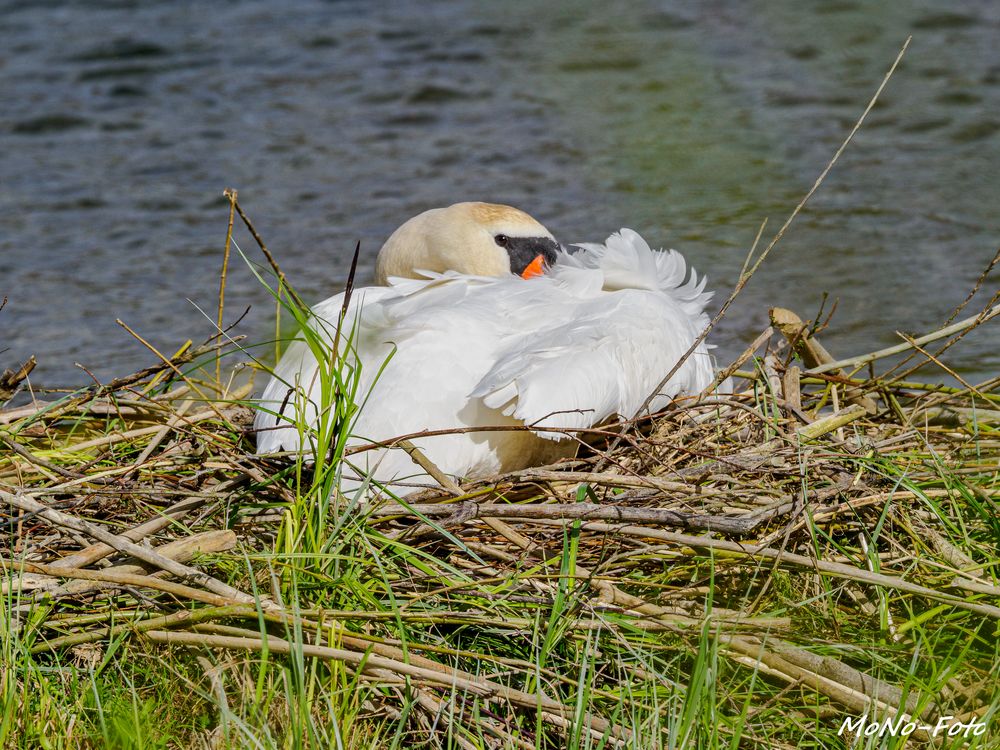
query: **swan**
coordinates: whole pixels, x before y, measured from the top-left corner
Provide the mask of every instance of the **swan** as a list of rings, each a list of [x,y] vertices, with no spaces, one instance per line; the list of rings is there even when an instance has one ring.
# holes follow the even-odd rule
[[[688,273],[684,258],[674,250],[654,251],[636,232],[624,228],[600,244],[581,244],[570,253],[536,219],[513,207],[484,203],[461,203],[417,215],[395,231],[378,253],[374,286],[355,290],[337,335],[345,295],[334,296],[313,307],[309,324],[332,350],[334,339],[358,379],[355,399],[361,408],[354,414],[347,447],[363,446],[422,431],[495,426],[530,426],[533,430],[475,431],[413,439],[413,443],[444,473],[455,479],[479,477],[550,462],[573,453],[577,444],[564,430],[591,427],[616,416],[632,417],[707,325],[705,279]],[[285,351],[259,401],[255,422],[258,454],[317,450],[314,427],[320,422],[319,362],[301,336]],[[399,447],[382,447],[352,454],[343,469],[342,492],[360,486],[367,476],[399,496],[436,483]],[[707,346],[702,342],[651,402],[650,409],[660,409],[679,396],[698,393],[710,385],[715,375]]]

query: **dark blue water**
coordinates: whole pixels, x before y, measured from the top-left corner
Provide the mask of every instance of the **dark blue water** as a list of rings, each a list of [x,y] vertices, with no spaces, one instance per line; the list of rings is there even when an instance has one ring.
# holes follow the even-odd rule
[[[724,297],[763,218],[774,232],[837,148],[907,36],[914,38],[905,60],[865,128],[717,333],[722,358],[737,351],[766,324],[766,307],[779,303],[810,317],[826,292],[840,301],[825,344],[841,357],[898,342],[894,330],[932,330],[962,300],[1000,243],[1000,7],[992,3],[729,2],[685,3],[295,2],[224,3],[56,2],[0,5],[0,293],[9,299],[0,316],[0,367],[37,355],[36,383],[57,384],[88,382],[77,361],[105,379],[150,363],[153,356],[114,323],[119,317],[164,351],[211,334],[214,311],[228,208],[221,191],[231,186],[304,298],[315,302],[339,289],[355,242],[361,239],[366,275],[381,241],[402,221],[425,208],[471,198],[512,203],[533,213],[564,241],[601,239],[621,226],[636,228],[652,243],[681,249]],[[268,337],[274,316],[267,295],[238,258],[228,279],[227,319],[254,305],[239,328],[253,339]],[[949,363],[973,378],[1000,371],[996,325],[954,348]],[[236,241],[257,261],[254,242],[241,230]]]

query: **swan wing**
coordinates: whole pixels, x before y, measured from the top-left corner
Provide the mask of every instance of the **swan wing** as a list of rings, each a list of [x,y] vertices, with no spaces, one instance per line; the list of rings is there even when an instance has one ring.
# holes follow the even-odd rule
[[[683,258],[675,251],[653,252],[637,233],[623,229],[602,245],[581,245],[582,251],[563,258],[553,271],[552,278],[567,294],[542,298],[528,314],[537,321],[553,321],[527,329],[527,334],[505,348],[472,393],[486,405],[535,427],[588,428],[615,416],[633,417],[709,322],[704,309],[711,296],[703,292],[705,281],[688,274]],[[649,408],[659,409],[678,396],[697,393],[712,382],[713,366],[705,344],[699,345],[652,401]],[[556,439],[565,437],[564,433],[541,431],[540,436]]]
[[[632,417],[694,341],[701,329],[666,299],[644,290],[622,290],[606,298],[579,303],[575,320],[531,334],[502,353],[488,373],[471,393],[486,405],[533,427],[588,428],[615,416]],[[697,393],[712,382],[713,370],[708,351],[702,343],[654,398],[650,408],[657,410],[678,396]],[[556,432],[541,432],[542,436],[558,439],[566,436]]]

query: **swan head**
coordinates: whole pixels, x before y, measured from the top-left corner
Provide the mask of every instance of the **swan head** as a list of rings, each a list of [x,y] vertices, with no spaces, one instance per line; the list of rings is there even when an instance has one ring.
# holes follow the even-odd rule
[[[554,263],[560,246],[544,226],[525,212],[510,206],[478,202],[465,202],[426,211],[408,220],[393,233],[382,247],[376,260],[375,279],[377,284],[384,285],[393,276],[416,278],[419,271],[445,272],[450,270],[469,275],[503,276],[511,273],[528,277],[542,273],[544,266]]]

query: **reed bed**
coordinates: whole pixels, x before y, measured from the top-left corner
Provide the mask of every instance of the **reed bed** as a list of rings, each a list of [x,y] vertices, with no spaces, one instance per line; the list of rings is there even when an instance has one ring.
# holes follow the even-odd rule
[[[995,299],[978,314],[902,346],[911,359],[901,365],[894,350],[835,362],[819,342],[818,326],[776,309],[770,326],[729,369],[735,393],[680,401],[664,413],[574,434],[579,456],[559,464],[428,490],[405,497],[341,495],[314,463],[253,455],[251,385],[225,390],[204,365],[228,347],[210,343],[113,382],[53,398],[38,393],[0,411],[0,512],[3,577],[0,613],[0,747],[292,747],[621,748],[996,746],[992,718],[1000,703],[997,665],[1000,432],[1000,377],[974,386],[944,363],[946,348],[975,327],[995,328]],[[857,737],[842,724],[853,717],[913,721],[909,736]],[[5,379],[8,399],[32,367],[30,363]],[[943,716],[968,727],[963,733],[934,732]],[[874,374],[889,353],[897,357],[888,374]]]

